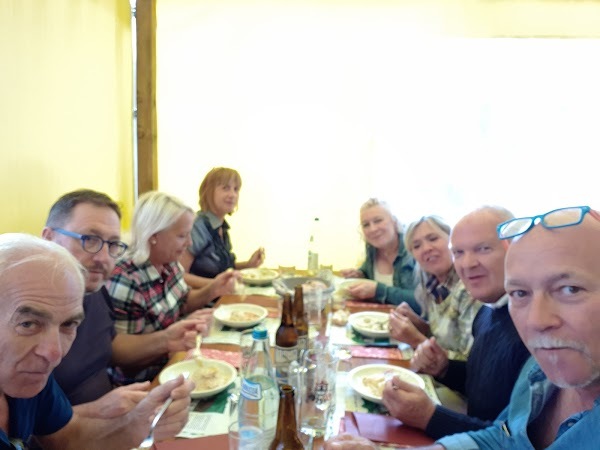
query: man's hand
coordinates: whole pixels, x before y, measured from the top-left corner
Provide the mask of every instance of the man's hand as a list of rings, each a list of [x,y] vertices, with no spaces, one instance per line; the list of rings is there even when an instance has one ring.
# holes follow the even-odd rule
[[[193,319],[205,324],[208,331],[209,330],[214,320],[214,316],[213,314],[214,310],[211,308],[203,308],[194,311],[187,316],[186,319]]]
[[[131,421],[131,426],[143,430],[143,434],[142,438],[149,433],[150,424],[158,410],[170,396],[173,401],[160,420],[157,425],[154,432],[156,440],[161,440],[173,437],[182,430],[188,419],[188,410],[190,403],[190,396],[191,392],[194,388],[194,383],[179,376],[179,377],[155,388],[129,413]]]
[[[449,364],[446,350],[441,347],[437,342],[435,337],[431,337],[420,344],[415,351],[410,363],[411,369],[418,372],[429,374],[435,377],[441,377],[445,375]]]
[[[382,400],[384,405],[392,416],[397,418],[407,425],[424,430],[435,411],[435,406],[432,401],[422,389],[410,383],[404,382],[399,377],[395,376],[386,383],[383,392]]]
[[[363,281],[358,281],[347,288],[348,292],[352,298],[360,300],[364,300],[371,299],[375,297],[377,283],[372,280],[365,280]]]
[[[83,417],[106,419],[111,419],[120,417],[131,411],[148,394],[150,382],[144,382],[142,383],[136,383],[116,388],[106,394],[95,401],[74,406],[75,413]]]
[[[365,438],[359,436],[355,436],[347,434],[336,436],[328,440],[324,444],[324,450],[377,450],[378,446],[372,442]]]

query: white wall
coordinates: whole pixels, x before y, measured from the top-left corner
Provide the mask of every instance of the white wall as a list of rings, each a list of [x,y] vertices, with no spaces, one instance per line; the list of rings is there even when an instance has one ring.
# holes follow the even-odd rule
[[[324,241],[321,262],[340,268],[358,264],[363,246],[358,233],[358,208],[368,197],[378,196],[390,202],[401,221],[408,222],[425,214],[440,214],[453,222],[470,209],[482,203],[502,204],[518,214],[536,214],[562,205],[587,204],[599,207],[593,167],[586,155],[597,154],[600,147],[600,62],[600,40],[470,39],[442,37],[434,20],[421,20],[402,8],[362,5],[344,6],[336,2],[222,2],[170,0],[158,2],[158,63],[159,187],[197,206],[197,188],[206,171],[215,166],[231,166],[240,171],[243,181],[239,211],[231,217],[232,237],[238,258],[245,259],[259,244],[267,248],[267,266],[290,265],[305,267],[309,227],[313,217],[320,216]]]

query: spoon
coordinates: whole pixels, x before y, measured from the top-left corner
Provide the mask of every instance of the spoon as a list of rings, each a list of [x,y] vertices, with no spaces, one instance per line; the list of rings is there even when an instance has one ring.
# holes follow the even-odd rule
[[[198,364],[202,365],[202,354],[200,349],[202,341],[202,334],[198,333],[196,337],[196,345],[192,353],[193,356],[198,363]]]

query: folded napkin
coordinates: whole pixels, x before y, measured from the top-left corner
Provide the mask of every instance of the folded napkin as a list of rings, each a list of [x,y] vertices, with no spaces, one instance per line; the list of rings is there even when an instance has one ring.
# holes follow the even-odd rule
[[[345,416],[342,420],[342,425],[346,433],[362,436],[375,442],[380,443],[396,444],[402,447],[410,447],[430,445],[435,441],[430,438],[422,431],[405,425],[399,420],[390,416],[375,414],[355,412],[346,412]]]

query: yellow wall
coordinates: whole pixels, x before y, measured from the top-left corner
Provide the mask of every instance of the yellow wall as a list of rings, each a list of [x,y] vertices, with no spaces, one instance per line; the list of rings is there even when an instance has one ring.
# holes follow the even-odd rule
[[[128,216],[133,197],[131,142],[131,43],[129,2],[124,0],[1,0],[0,5],[0,189],[1,197],[0,232],[17,231],[39,234],[50,206],[62,193],[82,187],[92,188],[105,192],[123,204]]]

